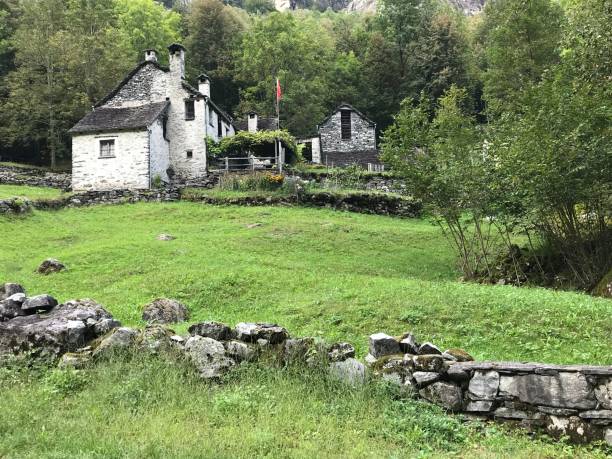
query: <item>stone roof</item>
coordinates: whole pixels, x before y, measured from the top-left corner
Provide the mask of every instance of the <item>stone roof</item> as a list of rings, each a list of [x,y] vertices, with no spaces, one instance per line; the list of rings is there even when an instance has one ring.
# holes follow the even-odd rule
[[[258,121],[257,130],[260,131],[273,131],[277,130],[277,118],[275,117],[266,118],[262,117],[258,117]],[[235,123],[236,129],[239,131],[248,131],[248,120],[242,120]]]
[[[96,108],[90,112],[73,127],[68,132],[76,134],[99,132],[135,130],[144,129],[154,123],[167,109],[169,105],[168,101],[155,103],[132,107],[120,108]]]

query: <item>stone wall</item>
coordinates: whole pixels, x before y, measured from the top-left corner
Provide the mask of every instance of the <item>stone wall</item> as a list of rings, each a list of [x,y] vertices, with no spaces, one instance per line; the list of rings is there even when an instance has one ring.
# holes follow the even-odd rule
[[[23,167],[17,167],[0,165],[0,184],[9,184],[58,188],[66,190],[70,188],[71,184],[71,174],[67,173],[50,172],[42,169]]]
[[[122,327],[102,306],[91,300],[73,300],[60,305],[51,295],[27,296],[24,288],[16,283],[0,284],[0,362],[15,355],[59,360],[60,366],[84,368],[93,360],[120,351],[167,353],[188,361],[205,380],[217,379],[242,362],[255,361],[264,354],[268,363],[272,357],[286,364],[327,367],[330,375],[352,385],[365,384],[370,379],[381,379],[398,388],[398,395],[408,398],[422,399],[474,420],[509,422],[534,431],[541,431],[557,437],[564,436],[575,442],[605,441],[612,446],[612,366],[553,365],[511,362],[475,362],[466,351],[459,349],[442,350],[429,342],[419,343],[411,332],[398,337],[377,333],[369,337],[369,353],[365,358],[365,364],[355,358],[355,349],[350,343],[342,342],[330,344],[315,338],[291,338],[287,330],[277,324],[240,322],[234,328],[218,322],[207,322],[190,325],[187,336],[177,335],[162,323],[181,321],[190,316],[188,307],[174,300],[157,300],[144,308],[143,320],[148,321],[147,311],[163,312],[143,330]]]
[[[345,167],[354,164],[358,164],[365,167],[369,164],[381,164],[379,157],[379,152],[376,150],[355,150],[347,152],[324,150],[321,156],[321,163],[329,166],[330,167]]]
[[[92,205],[111,204],[120,204],[142,202],[171,202],[180,200],[180,191],[176,188],[159,188],[161,189],[139,190],[119,190],[97,191],[91,191],[73,194],[65,198],[34,201],[31,205],[38,210],[55,210],[67,207],[80,207]]]
[[[30,200],[19,198],[11,198],[9,199],[4,199],[0,200],[0,215],[7,214],[24,214],[29,213],[32,209],[32,204]]]

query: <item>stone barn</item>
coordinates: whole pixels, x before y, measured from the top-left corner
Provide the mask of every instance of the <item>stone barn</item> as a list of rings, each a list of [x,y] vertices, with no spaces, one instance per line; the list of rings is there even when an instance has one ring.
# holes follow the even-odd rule
[[[366,166],[368,164],[379,164],[376,136],[376,124],[355,108],[348,104],[342,104],[318,126],[319,142],[313,142],[313,148],[316,152],[313,156],[313,162],[316,158],[324,164],[339,166],[345,166],[356,163]]]
[[[147,50],[143,61],[109,94],[69,131],[72,136],[72,189],[79,190],[147,189],[157,184],[177,180],[195,180],[207,176],[207,165],[206,136],[216,140],[236,134],[233,120],[210,99],[210,79],[205,75],[199,76],[197,89],[185,81],[185,48],[179,44],[169,46],[169,68],[158,64],[156,50]]]

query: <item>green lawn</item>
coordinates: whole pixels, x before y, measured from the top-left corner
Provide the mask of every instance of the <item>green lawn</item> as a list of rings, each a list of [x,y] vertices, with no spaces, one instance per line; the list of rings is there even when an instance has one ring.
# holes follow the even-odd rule
[[[126,324],[139,325],[142,306],[158,296],[178,298],[190,307],[194,321],[217,319],[232,324],[238,321],[275,321],[285,326],[294,334],[322,336],[330,340],[350,340],[364,355],[368,335],[381,330],[397,334],[409,330],[444,347],[461,346],[480,359],[531,360],[560,363],[612,364],[612,301],[575,293],[505,286],[488,286],[457,282],[459,274],[454,268],[454,256],[437,228],[425,221],[388,218],[320,209],[267,207],[221,207],[184,202],[169,204],[145,204],[68,209],[55,212],[35,212],[29,219],[0,219],[3,247],[0,257],[0,279],[22,283],[30,293],[48,292],[63,300],[81,297],[95,298]],[[70,268],[65,273],[46,277],[35,274],[36,266],[45,258],[56,257]],[[156,236],[164,231],[178,238],[170,242],[157,241]],[[246,228],[252,223],[261,223],[260,227]]]
[[[21,282],[31,294],[48,292],[63,300],[86,297],[97,299],[126,324],[139,326],[142,306],[159,295],[180,299],[192,309],[192,321],[273,321],[286,326],[292,334],[355,342],[361,355],[366,352],[367,334],[382,330],[395,334],[412,329],[418,336],[444,346],[461,346],[480,359],[511,359],[566,363],[612,364],[612,301],[574,293],[503,286],[485,286],[458,282],[452,253],[436,228],[426,222],[304,208],[215,206],[183,203],[106,206],[33,213],[29,218],[1,218],[0,281]],[[0,385],[3,389],[0,413],[0,457],[248,457],[299,458],[322,457],[505,457],[510,458],[605,457],[607,450],[570,446],[491,424],[466,424],[433,406],[396,397],[391,389],[375,382],[362,389],[350,389],[333,382],[317,370],[243,367],[230,374],[221,386],[202,383],[180,364],[138,357],[136,362],[102,362],[82,372],[0,368]],[[69,271],[45,277],[34,273],[39,262],[52,256],[66,263]],[[164,243],[155,237],[164,231],[178,239]],[[184,333],[187,324],[176,328]]]
[[[0,199],[15,198],[13,197],[26,198],[31,200],[48,199],[55,199],[68,195],[61,190],[61,189],[45,187],[0,184]]]

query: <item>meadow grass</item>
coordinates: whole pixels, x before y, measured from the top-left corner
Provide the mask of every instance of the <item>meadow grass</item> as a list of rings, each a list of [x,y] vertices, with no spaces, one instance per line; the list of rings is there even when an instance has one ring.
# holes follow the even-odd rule
[[[174,297],[189,305],[193,322],[204,320],[279,322],[295,336],[320,336],[328,340],[347,340],[356,344],[361,356],[366,352],[367,335],[381,330],[397,334],[409,330],[444,347],[463,347],[479,359],[512,359],[567,363],[610,364],[612,301],[569,292],[460,283],[451,251],[436,227],[425,221],[372,216],[307,208],[212,206],[183,202],[167,204],[144,204],[68,209],[17,218],[1,217],[0,281],[21,282],[31,294],[48,292],[63,300],[87,297],[96,299],[126,325],[140,326],[142,306],[156,297]],[[491,424],[468,424],[436,407],[400,397],[389,387],[373,381],[362,388],[343,387],[318,369],[241,366],[218,384],[204,383],[179,362],[140,356],[100,363],[83,371],[14,367],[0,368],[0,384],[3,388],[0,416],[0,457],[158,457],[162,458],[321,457],[506,457],[511,458],[606,457],[604,447],[576,447]],[[69,269],[51,276],[35,275],[36,266],[47,257],[59,258]],[[157,241],[160,232],[175,235],[175,241]],[[175,328],[184,333],[187,323]]]
[[[411,330],[422,340],[430,340],[444,347],[463,347],[477,359],[530,360],[554,363],[612,364],[612,301],[578,293],[458,282],[454,255],[437,228],[428,222],[306,208],[214,206],[183,202],[167,204],[144,204],[68,209],[55,212],[35,212],[28,218],[1,218],[0,281],[22,283],[30,293],[51,293],[61,301],[86,297],[96,299],[126,325],[141,325],[142,306],[159,297],[177,298],[189,306],[193,321],[216,320],[232,324],[241,321],[274,321],[288,328],[292,334],[353,342],[362,356],[366,353],[368,334],[380,331],[396,334]],[[38,263],[52,256],[68,265],[67,272],[44,277],[35,273]],[[177,239],[169,242],[155,239],[159,233],[171,233]],[[183,333],[188,325],[180,325],[176,330]],[[262,226],[247,228],[256,222]]]
[[[469,457],[546,458],[605,457],[605,450],[594,447],[579,447],[547,441],[545,437],[533,438],[522,432],[490,424],[467,424],[432,405],[399,397],[396,389],[381,382],[372,382],[362,387],[352,388],[333,380],[321,369],[244,365],[227,375],[220,384],[203,382],[180,362],[143,356],[131,358],[118,358],[81,371],[0,368],[0,382],[4,388],[0,421],[0,457],[38,458],[195,458],[342,458]]]
[[[68,195],[60,189],[47,187],[41,187],[17,185],[0,184],[0,199],[16,198],[26,198],[30,200],[49,199],[56,199]]]

